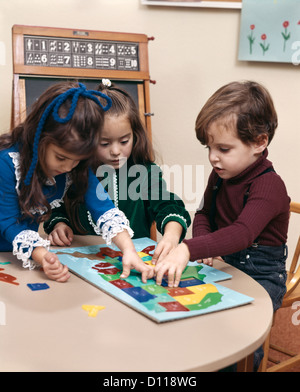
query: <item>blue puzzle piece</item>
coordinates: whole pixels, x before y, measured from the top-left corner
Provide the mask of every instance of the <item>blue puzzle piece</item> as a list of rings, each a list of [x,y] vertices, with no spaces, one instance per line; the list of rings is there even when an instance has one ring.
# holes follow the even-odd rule
[[[131,288],[127,288],[121,289],[129,295],[136,299],[137,301],[142,302],[146,302],[152,299],[156,298],[156,296],[151,294],[142,288],[140,287],[129,287]]]
[[[27,284],[27,285],[32,291],[43,290],[47,289],[49,288],[48,284],[44,283],[33,283],[31,284]]]
[[[182,280],[180,281],[178,286],[181,287],[186,287],[199,285],[206,284],[203,281],[195,278],[191,278],[193,279]],[[163,278],[161,284],[161,286],[165,287],[168,286],[168,282],[167,279]]]

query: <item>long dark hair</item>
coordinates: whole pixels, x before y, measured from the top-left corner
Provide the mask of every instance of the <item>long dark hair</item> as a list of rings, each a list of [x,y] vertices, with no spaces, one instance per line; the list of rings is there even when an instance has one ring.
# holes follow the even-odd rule
[[[50,217],[51,209],[42,191],[42,187],[46,180],[45,165],[45,151],[49,145],[53,144],[74,155],[85,157],[71,172],[71,176],[73,184],[68,196],[72,207],[82,201],[88,185],[88,169],[95,152],[99,143],[99,134],[103,123],[104,113],[100,106],[92,100],[79,96],[76,108],[71,119],[64,124],[56,122],[50,113],[45,123],[38,146],[38,161],[29,185],[25,186],[24,181],[32,159],[34,138],[36,130],[44,110],[56,97],[70,89],[79,86],[77,82],[68,82],[64,81],[51,86],[40,96],[33,106],[25,121],[16,127],[9,133],[0,136],[0,149],[5,149],[17,144],[20,154],[20,172],[19,205],[25,216],[33,217],[30,209],[38,207],[47,208],[46,213],[36,219],[40,222]],[[60,106],[59,115],[64,118],[69,111],[71,104],[71,98],[69,98]]]

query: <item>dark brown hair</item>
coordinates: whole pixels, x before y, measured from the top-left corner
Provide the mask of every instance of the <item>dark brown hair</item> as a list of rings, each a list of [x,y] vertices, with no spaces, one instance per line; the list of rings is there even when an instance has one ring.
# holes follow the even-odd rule
[[[68,152],[85,158],[72,170],[71,175],[73,184],[68,195],[70,199],[70,205],[74,206],[82,201],[88,185],[88,168],[99,143],[99,130],[103,124],[103,116],[104,112],[98,104],[92,100],[79,96],[76,108],[72,117],[67,123],[63,124],[56,122],[51,114],[48,117],[43,128],[40,139],[38,149],[38,160],[36,168],[33,173],[30,185],[24,186],[24,179],[27,173],[32,159],[34,136],[41,117],[45,109],[56,97],[70,89],[78,86],[78,82],[68,82],[64,81],[53,85],[44,92],[33,105],[32,108],[25,121],[12,130],[12,132],[0,136],[0,149],[9,148],[17,143],[20,154],[20,175],[19,202],[21,210],[25,216],[33,217],[30,211],[31,208],[39,207],[46,208],[47,212],[38,218],[39,222],[46,220],[52,211],[43,193],[42,187],[47,178],[44,158],[47,147],[51,144],[58,146]],[[59,110],[59,114],[63,119],[68,112],[71,105],[71,98],[68,98],[61,106]]]
[[[132,161],[136,164],[142,164],[149,163],[154,161],[154,152],[146,131],[142,123],[138,109],[131,96],[123,89],[118,87],[112,83],[110,87],[100,83],[97,90],[107,95],[112,101],[112,106],[106,115],[115,116],[126,115],[130,123],[133,134],[133,148],[131,154]]]
[[[238,136],[243,143],[248,144],[256,141],[259,135],[266,134],[268,137],[268,143],[270,143],[273,137],[278,124],[277,116],[271,96],[267,89],[258,83],[251,81],[245,81],[243,82],[233,82],[226,85],[217,90],[208,100],[203,107],[197,117],[195,127],[197,138],[203,145],[207,145],[208,141],[207,131],[212,122],[221,119],[226,124],[235,126]]]

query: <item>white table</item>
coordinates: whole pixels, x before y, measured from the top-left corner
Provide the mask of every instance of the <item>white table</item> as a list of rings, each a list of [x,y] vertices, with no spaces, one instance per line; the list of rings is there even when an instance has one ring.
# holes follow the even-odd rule
[[[23,269],[19,261],[10,253],[0,253],[0,263],[10,261],[12,264],[0,264],[4,271],[0,271],[16,277],[19,285],[11,284],[0,280],[0,300],[5,311],[5,325],[0,325],[0,371],[42,371],[149,372],[214,371],[247,358],[253,359],[251,355],[264,341],[271,327],[273,314],[271,301],[267,293],[258,283],[242,272],[223,262],[215,261],[214,267],[231,274],[233,278],[220,284],[256,299],[253,303],[235,308],[181,320],[158,324],[101,291],[73,274],[67,283],[59,283],[48,280],[42,271]],[[72,246],[81,246],[99,243],[99,236],[77,236]],[[83,304],[106,306],[94,318],[81,308]],[[40,291],[32,291],[27,287],[27,283],[43,283],[47,283],[51,288]]]

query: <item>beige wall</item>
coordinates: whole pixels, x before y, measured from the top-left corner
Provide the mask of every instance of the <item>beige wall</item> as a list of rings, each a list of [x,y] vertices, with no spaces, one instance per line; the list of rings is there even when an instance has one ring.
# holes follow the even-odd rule
[[[156,37],[149,44],[150,77],[158,82],[150,87],[151,111],[155,113],[152,122],[154,141],[160,162],[170,165],[204,165],[205,181],[210,171],[206,150],[197,141],[194,134],[194,122],[197,114],[208,97],[218,88],[229,81],[243,79],[253,79],[264,84],[271,91],[279,116],[279,127],[269,150],[269,157],[273,162],[277,171],[285,181],[291,198],[300,202],[299,160],[300,134],[299,112],[300,108],[300,67],[289,64],[240,62],[237,59],[241,10],[147,6],[142,6],[138,0],[0,0],[0,131],[9,129],[10,119],[12,84],[12,66],[11,27],[16,24],[141,33]]]

